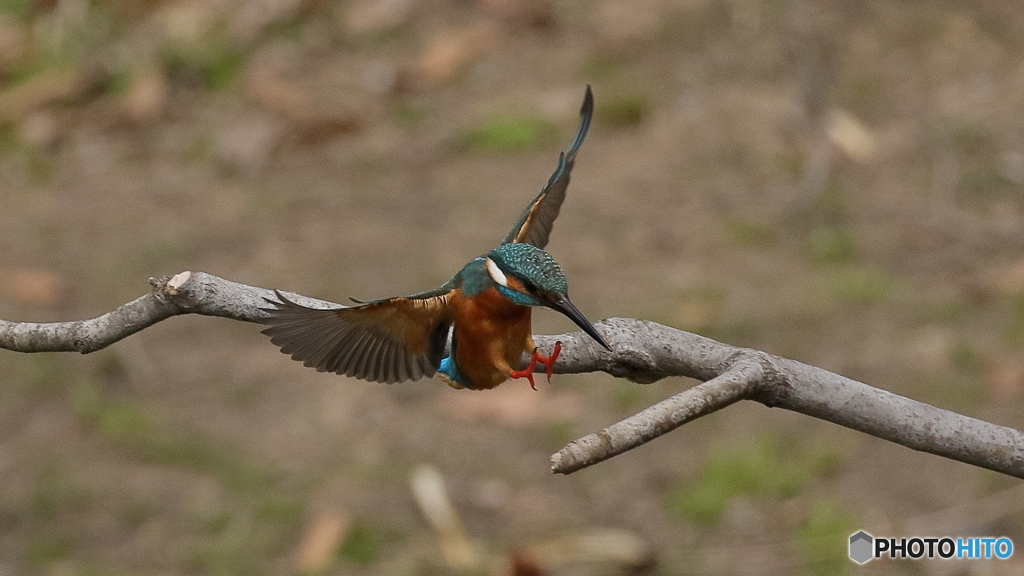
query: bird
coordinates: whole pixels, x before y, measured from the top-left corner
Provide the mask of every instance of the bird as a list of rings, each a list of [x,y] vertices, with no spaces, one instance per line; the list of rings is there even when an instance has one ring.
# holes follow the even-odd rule
[[[489,390],[510,379],[526,378],[535,390],[533,371],[538,363],[543,364],[549,381],[562,345],[557,341],[550,356],[541,355],[532,337],[531,308],[545,307],[564,314],[606,350],[612,351],[608,343],[569,299],[566,276],[554,259],[544,250],[566,194],[576,157],[589,128],[594,108],[593,94],[588,84],[583,100],[578,129],[568,151],[561,152],[553,173],[498,247],[466,264],[455,276],[438,288],[412,295],[365,302],[353,299],[354,306],[321,310],[300,305],[275,289],[276,300],[264,298],[273,307],[261,308],[266,312],[264,333],[286,354],[310,368],[375,382],[396,383],[437,375],[455,389]],[[526,368],[514,369],[527,352],[532,356]],[[450,333],[450,350],[445,354]]]

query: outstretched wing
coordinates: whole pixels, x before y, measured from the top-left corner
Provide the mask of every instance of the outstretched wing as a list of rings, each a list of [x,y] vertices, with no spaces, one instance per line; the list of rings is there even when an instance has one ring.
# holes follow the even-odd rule
[[[447,284],[439,289],[413,296],[392,298],[339,309],[312,309],[293,302],[277,291],[278,301],[267,300],[276,307],[264,309],[270,314],[263,322],[270,326],[263,331],[285,353],[307,366],[322,372],[332,372],[370,381],[392,383],[432,376],[440,366],[453,316],[447,304],[451,296],[452,286]]]
[[[569,182],[576,155],[588,130],[593,112],[593,96],[588,84],[580,113],[581,119],[576,135],[568,152],[560,153],[557,167],[539,194],[520,216],[518,220],[502,243],[527,243],[543,249],[547,244],[553,224],[559,213]]]

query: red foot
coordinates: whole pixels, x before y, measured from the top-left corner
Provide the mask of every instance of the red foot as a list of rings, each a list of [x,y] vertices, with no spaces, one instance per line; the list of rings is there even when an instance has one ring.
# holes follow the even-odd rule
[[[553,366],[562,349],[561,343],[559,340],[555,345],[552,354],[547,357],[540,354],[537,348],[533,350],[530,361],[527,367],[522,370],[512,370],[509,374],[512,379],[527,378],[530,384],[532,389],[537,390],[533,376],[533,370],[538,362],[545,365],[546,369],[546,375],[549,382],[552,375]]]

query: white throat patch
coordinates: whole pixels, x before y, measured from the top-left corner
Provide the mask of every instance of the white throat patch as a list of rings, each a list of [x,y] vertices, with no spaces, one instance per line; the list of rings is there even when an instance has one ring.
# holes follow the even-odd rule
[[[488,272],[493,281],[504,287],[508,287],[506,276],[492,259],[487,258],[485,263]]]

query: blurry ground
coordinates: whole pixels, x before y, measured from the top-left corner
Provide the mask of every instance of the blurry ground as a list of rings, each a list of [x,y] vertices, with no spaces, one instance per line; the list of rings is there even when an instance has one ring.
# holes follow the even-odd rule
[[[1024,10],[1014,0],[961,2],[557,1],[275,0],[196,2],[0,0],[0,318],[37,321],[90,318],[146,292],[146,278],[189,269],[340,301],[411,293],[437,285],[499,240],[546,179],[573,132],[585,84],[592,84],[598,108],[549,250],[568,272],[574,300],[589,318],[638,316],[801,360],[937,405],[1009,426],[1024,427]],[[225,574],[448,574],[461,557],[470,574],[524,574],[620,574],[653,555],[652,574],[1022,573],[1023,562],[874,562],[855,570],[845,557],[847,535],[860,528],[877,535],[1007,535],[1024,546],[1024,496],[1017,481],[760,405],[738,405],[569,478],[549,474],[548,455],[566,443],[693,384],[678,378],[643,387],[600,374],[558,377],[535,393],[518,381],[486,394],[451,390],[436,380],[387,387],[314,373],[283,357],[252,325],[201,317],[177,317],[90,356],[0,353],[0,574],[106,575]],[[439,470],[472,545],[469,555],[445,557],[408,484],[421,463]],[[535,315],[537,332],[569,331],[569,321],[543,310]],[[604,560],[571,551],[589,542]]]

